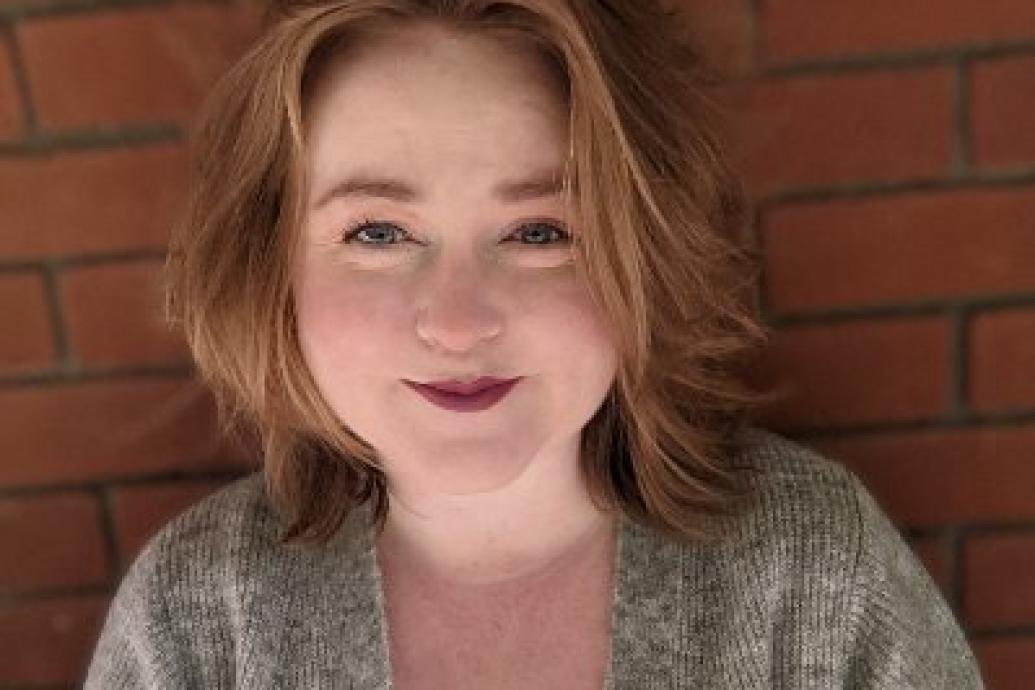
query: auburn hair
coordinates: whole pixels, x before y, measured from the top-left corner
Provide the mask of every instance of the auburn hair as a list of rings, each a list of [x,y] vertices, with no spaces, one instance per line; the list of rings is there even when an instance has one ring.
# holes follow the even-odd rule
[[[415,22],[431,22],[529,46],[554,70],[567,108],[570,149],[565,170],[565,200],[579,222],[582,241],[575,245],[576,268],[615,339],[620,364],[609,395],[582,432],[579,463],[593,502],[684,541],[715,539],[722,517],[735,513],[752,494],[752,485],[730,460],[736,434],[759,398],[742,380],[743,363],[766,338],[752,302],[758,262],[744,240],[745,202],[739,182],[725,161],[718,112],[710,99],[710,71],[654,0],[311,0],[275,4],[258,39],[214,88],[191,135],[192,167],[187,210],[172,234],[166,269],[168,318],[182,328],[202,379],[213,390],[224,430],[258,443],[267,493],[288,526],[281,543],[322,544],[337,531],[350,510],[369,503],[374,524],[383,528],[388,510],[387,480],[375,449],[349,430],[324,401],[303,359],[296,329],[291,277],[308,185],[304,172],[306,95],[328,59],[371,32]]]

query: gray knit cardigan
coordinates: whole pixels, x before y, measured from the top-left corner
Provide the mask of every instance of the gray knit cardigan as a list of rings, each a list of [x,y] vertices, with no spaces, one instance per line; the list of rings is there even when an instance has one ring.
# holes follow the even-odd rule
[[[604,690],[661,689],[968,689],[983,688],[977,662],[950,608],[904,540],[859,480],[842,466],[766,431],[750,430],[730,462],[762,469],[758,502],[740,517],[730,538],[710,546],[677,544],[623,517],[616,560],[611,649]],[[354,511],[325,548],[278,546],[276,537],[283,526],[267,501],[260,472],[233,482],[172,520],[150,541],[125,574],[111,606],[88,671],[85,690],[152,689],[385,689],[392,688],[381,584],[366,509]]]

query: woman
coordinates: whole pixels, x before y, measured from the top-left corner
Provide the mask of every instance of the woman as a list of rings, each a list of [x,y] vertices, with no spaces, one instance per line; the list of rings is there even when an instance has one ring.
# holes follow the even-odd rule
[[[697,66],[654,3],[580,0],[334,0],[281,7],[257,46],[222,81],[198,130],[192,206],[169,252],[170,312],[183,325],[200,370],[217,394],[225,418],[262,440],[262,471],[236,482],[173,520],[149,543],[121,583],[90,667],[86,688],[980,688],[976,662],[947,604],[869,494],[846,469],[743,422],[754,396],[738,383],[737,366],[763,334],[744,298],[751,267],[736,244],[743,201],[723,160]]]

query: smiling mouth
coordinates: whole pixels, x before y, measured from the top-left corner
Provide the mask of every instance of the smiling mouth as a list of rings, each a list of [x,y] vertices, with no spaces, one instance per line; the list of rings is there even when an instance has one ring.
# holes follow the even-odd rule
[[[467,382],[454,379],[452,380],[434,381],[418,384],[419,385],[428,386],[447,393],[466,395],[474,394],[495,386],[517,380],[515,379],[505,379],[488,376],[483,376]]]
[[[471,393],[457,393],[445,391],[430,385],[408,382],[406,383],[428,401],[441,408],[457,412],[477,412],[491,408],[503,399],[521,379],[517,378],[510,380],[504,380],[496,384],[481,389]]]

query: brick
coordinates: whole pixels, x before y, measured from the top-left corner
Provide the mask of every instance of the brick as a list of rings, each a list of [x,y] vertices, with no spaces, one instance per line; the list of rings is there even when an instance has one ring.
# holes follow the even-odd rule
[[[953,75],[950,69],[940,67],[770,79],[728,88],[724,93],[724,102],[733,120],[733,162],[743,175],[750,191],[758,197],[793,188],[827,187],[852,182],[879,180],[890,181],[944,176],[950,171],[953,157]]]
[[[910,527],[934,527],[973,523],[1035,520],[1035,505],[1030,488],[1035,485],[1035,426],[885,433],[819,441],[812,445],[857,473],[892,515]]]
[[[1031,233],[1031,218],[1035,216],[1035,186],[1013,188],[976,189],[785,205],[770,210],[761,220],[768,294],[773,310],[781,313],[873,304],[911,302],[1035,290],[1035,275],[1029,258],[1035,256],[1035,233]]]
[[[673,14],[673,20],[678,22],[681,33],[696,50],[700,52],[719,73],[730,77],[747,73],[754,67],[753,35],[754,15],[750,0],[663,0],[662,4]]]
[[[0,439],[4,439],[4,463],[0,463],[0,486],[49,484],[57,482],[146,476],[150,473],[233,467],[218,435],[210,395],[194,380],[139,379],[64,384],[35,388],[0,388]]]
[[[1012,409],[1035,409],[1035,359],[1032,355],[1032,343],[1035,339],[1035,309],[1011,309],[987,312],[976,316],[972,324],[969,372],[971,405],[982,411],[1000,411]]]
[[[1035,638],[987,639],[974,642],[974,649],[980,663],[985,683],[990,690],[1030,690],[1031,680],[1035,675]]]
[[[108,602],[103,596],[82,596],[20,602],[5,602],[0,605],[0,649],[18,652],[0,654],[0,684],[13,685],[81,684],[95,644],[99,636]]]
[[[1035,57],[981,61],[972,67],[972,105],[973,153],[976,164],[983,167],[1035,166],[1035,129],[1031,125],[1031,114],[1035,109]]]
[[[141,249],[163,249],[167,244],[170,226],[182,206],[186,190],[187,160],[182,145],[159,145],[139,148],[69,153],[47,157],[0,159],[0,255],[10,258],[86,254]]]
[[[916,2],[899,2],[895,0],[841,0],[834,2],[817,3],[812,0],[782,0],[765,4],[764,37],[767,57],[776,63],[872,53],[925,51],[936,48],[1035,38],[1035,4],[1027,0],[940,0],[936,3]]]
[[[945,540],[935,537],[914,538],[909,543],[933,580],[938,586],[943,596],[948,601],[952,601],[953,565],[953,557],[948,544]]]
[[[162,305],[161,261],[134,261],[90,266],[67,271],[61,281],[66,316],[73,350],[79,362],[88,365],[123,365],[186,361],[189,357],[184,339],[163,322]]]
[[[950,328],[947,321],[939,318],[921,318],[912,320],[857,322],[789,328],[775,332],[754,376],[755,383],[783,394],[778,404],[766,410],[766,422],[773,427],[783,429],[845,425],[897,420],[935,419],[947,408],[949,395]]]
[[[69,492],[56,495],[15,498],[0,500],[0,590],[26,590],[103,584],[108,576],[103,539],[100,529],[101,518],[96,499],[80,492]]]
[[[13,373],[19,370],[44,368],[54,362],[55,351],[42,279],[37,273],[27,273],[0,274],[0,311],[7,325],[0,330],[0,373]]]
[[[15,137],[21,126],[20,98],[15,81],[13,69],[9,59],[10,51],[5,50],[6,46],[0,41],[0,140]]]
[[[63,128],[118,125],[143,121],[189,121],[202,98],[254,35],[253,17],[247,11],[251,4],[182,3],[158,8],[121,9],[112,12],[53,16],[25,22],[21,25],[21,43],[36,105],[44,126]]]
[[[223,487],[223,482],[207,481],[179,481],[171,483],[115,488],[112,493],[113,509],[121,562],[123,567],[133,561],[149,538],[171,519],[206,496]]]
[[[1032,625],[1035,621],[1035,532],[1022,533],[996,533],[972,536],[964,544],[965,582],[964,609],[966,618],[973,629]]]

